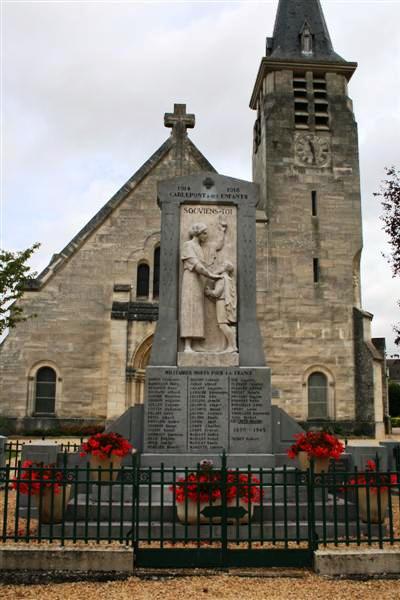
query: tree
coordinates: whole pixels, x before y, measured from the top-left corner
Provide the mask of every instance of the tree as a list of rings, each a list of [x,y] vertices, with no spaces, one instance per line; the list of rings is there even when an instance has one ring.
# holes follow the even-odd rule
[[[23,308],[17,305],[16,302],[22,295],[25,287],[28,283],[37,274],[30,271],[30,267],[26,263],[40,244],[36,243],[22,252],[12,252],[0,249],[0,336],[5,329],[15,327],[18,322],[23,321],[34,315],[23,315]]]
[[[396,382],[390,380],[388,385],[389,399],[389,414],[394,417],[400,417],[400,385]]]
[[[393,166],[385,169],[387,178],[381,182],[380,192],[374,194],[382,199],[383,214],[381,217],[384,223],[384,230],[387,234],[389,238],[390,254],[385,256],[392,268],[393,277],[400,276],[400,171]],[[395,344],[400,346],[400,324],[396,324],[393,328],[396,334]]]

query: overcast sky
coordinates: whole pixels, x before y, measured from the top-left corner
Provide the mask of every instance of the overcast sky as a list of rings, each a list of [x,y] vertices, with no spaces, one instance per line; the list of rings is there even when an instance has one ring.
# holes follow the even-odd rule
[[[163,125],[163,113],[172,110],[174,101],[186,103],[189,112],[196,113],[196,128],[189,133],[193,141],[220,173],[251,180],[251,154],[254,114],[247,106],[265,45],[265,36],[271,36],[278,1],[199,1],[91,2],[71,1],[23,2],[1,2],[2,82],[2,196],[1,247],[19,251],[38,240],[43,244],[31,263],[39,272],[51,259],[170,135]],[[362,265],[363,308],[374,313],[373,336],[386,337],[389,353],[394,351],[392,325],[400,316],[395,300],[400,296],[399,279],[394,280],[382,253],[388,250],[381,227],[379,203],[373,196],[388,164],[400,167],[399,150],[400,114],[400,0],[322,0],[322,4],[335,50],[346,59],[359,62],[359,67],[349,86],[359,128],[364,237]]]

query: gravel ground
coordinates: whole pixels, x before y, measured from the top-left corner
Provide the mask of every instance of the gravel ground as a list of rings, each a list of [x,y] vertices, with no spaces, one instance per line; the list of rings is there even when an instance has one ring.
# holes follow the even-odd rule
[[[161,578],[146,580],[136,577],[131,577],[124,581],[86,582],[23,586],[19,585],[0,585],[0,597],[4,600],[13,600],[29,598],[40,598],[44,600],[71,600],[94,597],[98,600],[185,600],[193,597],[217,600],[268,600],[272,599],[281,600],[322,600],[334,598],[338,600],[361,600],[376,599],[379,595],[379,600],[400,600],[400,580],[371,580],[365,581],[343,580],[331,580],[320,577],[308,571],[293,574],[283,577],[264,573],[261,577],[255,572],[250,576],[239,577],[231,574],[185,577]]]

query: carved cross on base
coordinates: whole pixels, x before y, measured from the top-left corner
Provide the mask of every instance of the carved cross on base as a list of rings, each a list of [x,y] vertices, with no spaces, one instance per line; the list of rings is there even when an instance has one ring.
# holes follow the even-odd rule
[[[174,104],[174,113],[165,113],[164,118],[164,126],[172,128],[172,134],[179,137],[183,137],[187,134],[186,130],[189,128],[194,128],[195,124],[195,114],[186,114],[186,104]]]

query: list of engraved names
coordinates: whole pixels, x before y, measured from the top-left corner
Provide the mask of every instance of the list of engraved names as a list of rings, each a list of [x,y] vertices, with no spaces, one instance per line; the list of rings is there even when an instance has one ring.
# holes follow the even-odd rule
[[[147,391],[145,407],[145,451],[178,452],[220,451],[224,449],[230,452],[262,452],[268,436],[270,409],[268,390],[269,381],[265,370],[238,368],[227,369],[181,368],[150,367],[147,373]]]
[[[206,378],[202,375],[193,375],[189,377],[188,396],[188,450],[193,451],[205,449],[227,449],[228,445],[228,433],[226,425],[226,418],[228,406],[228,391],[226,378],[219,375],[211,374]]]

